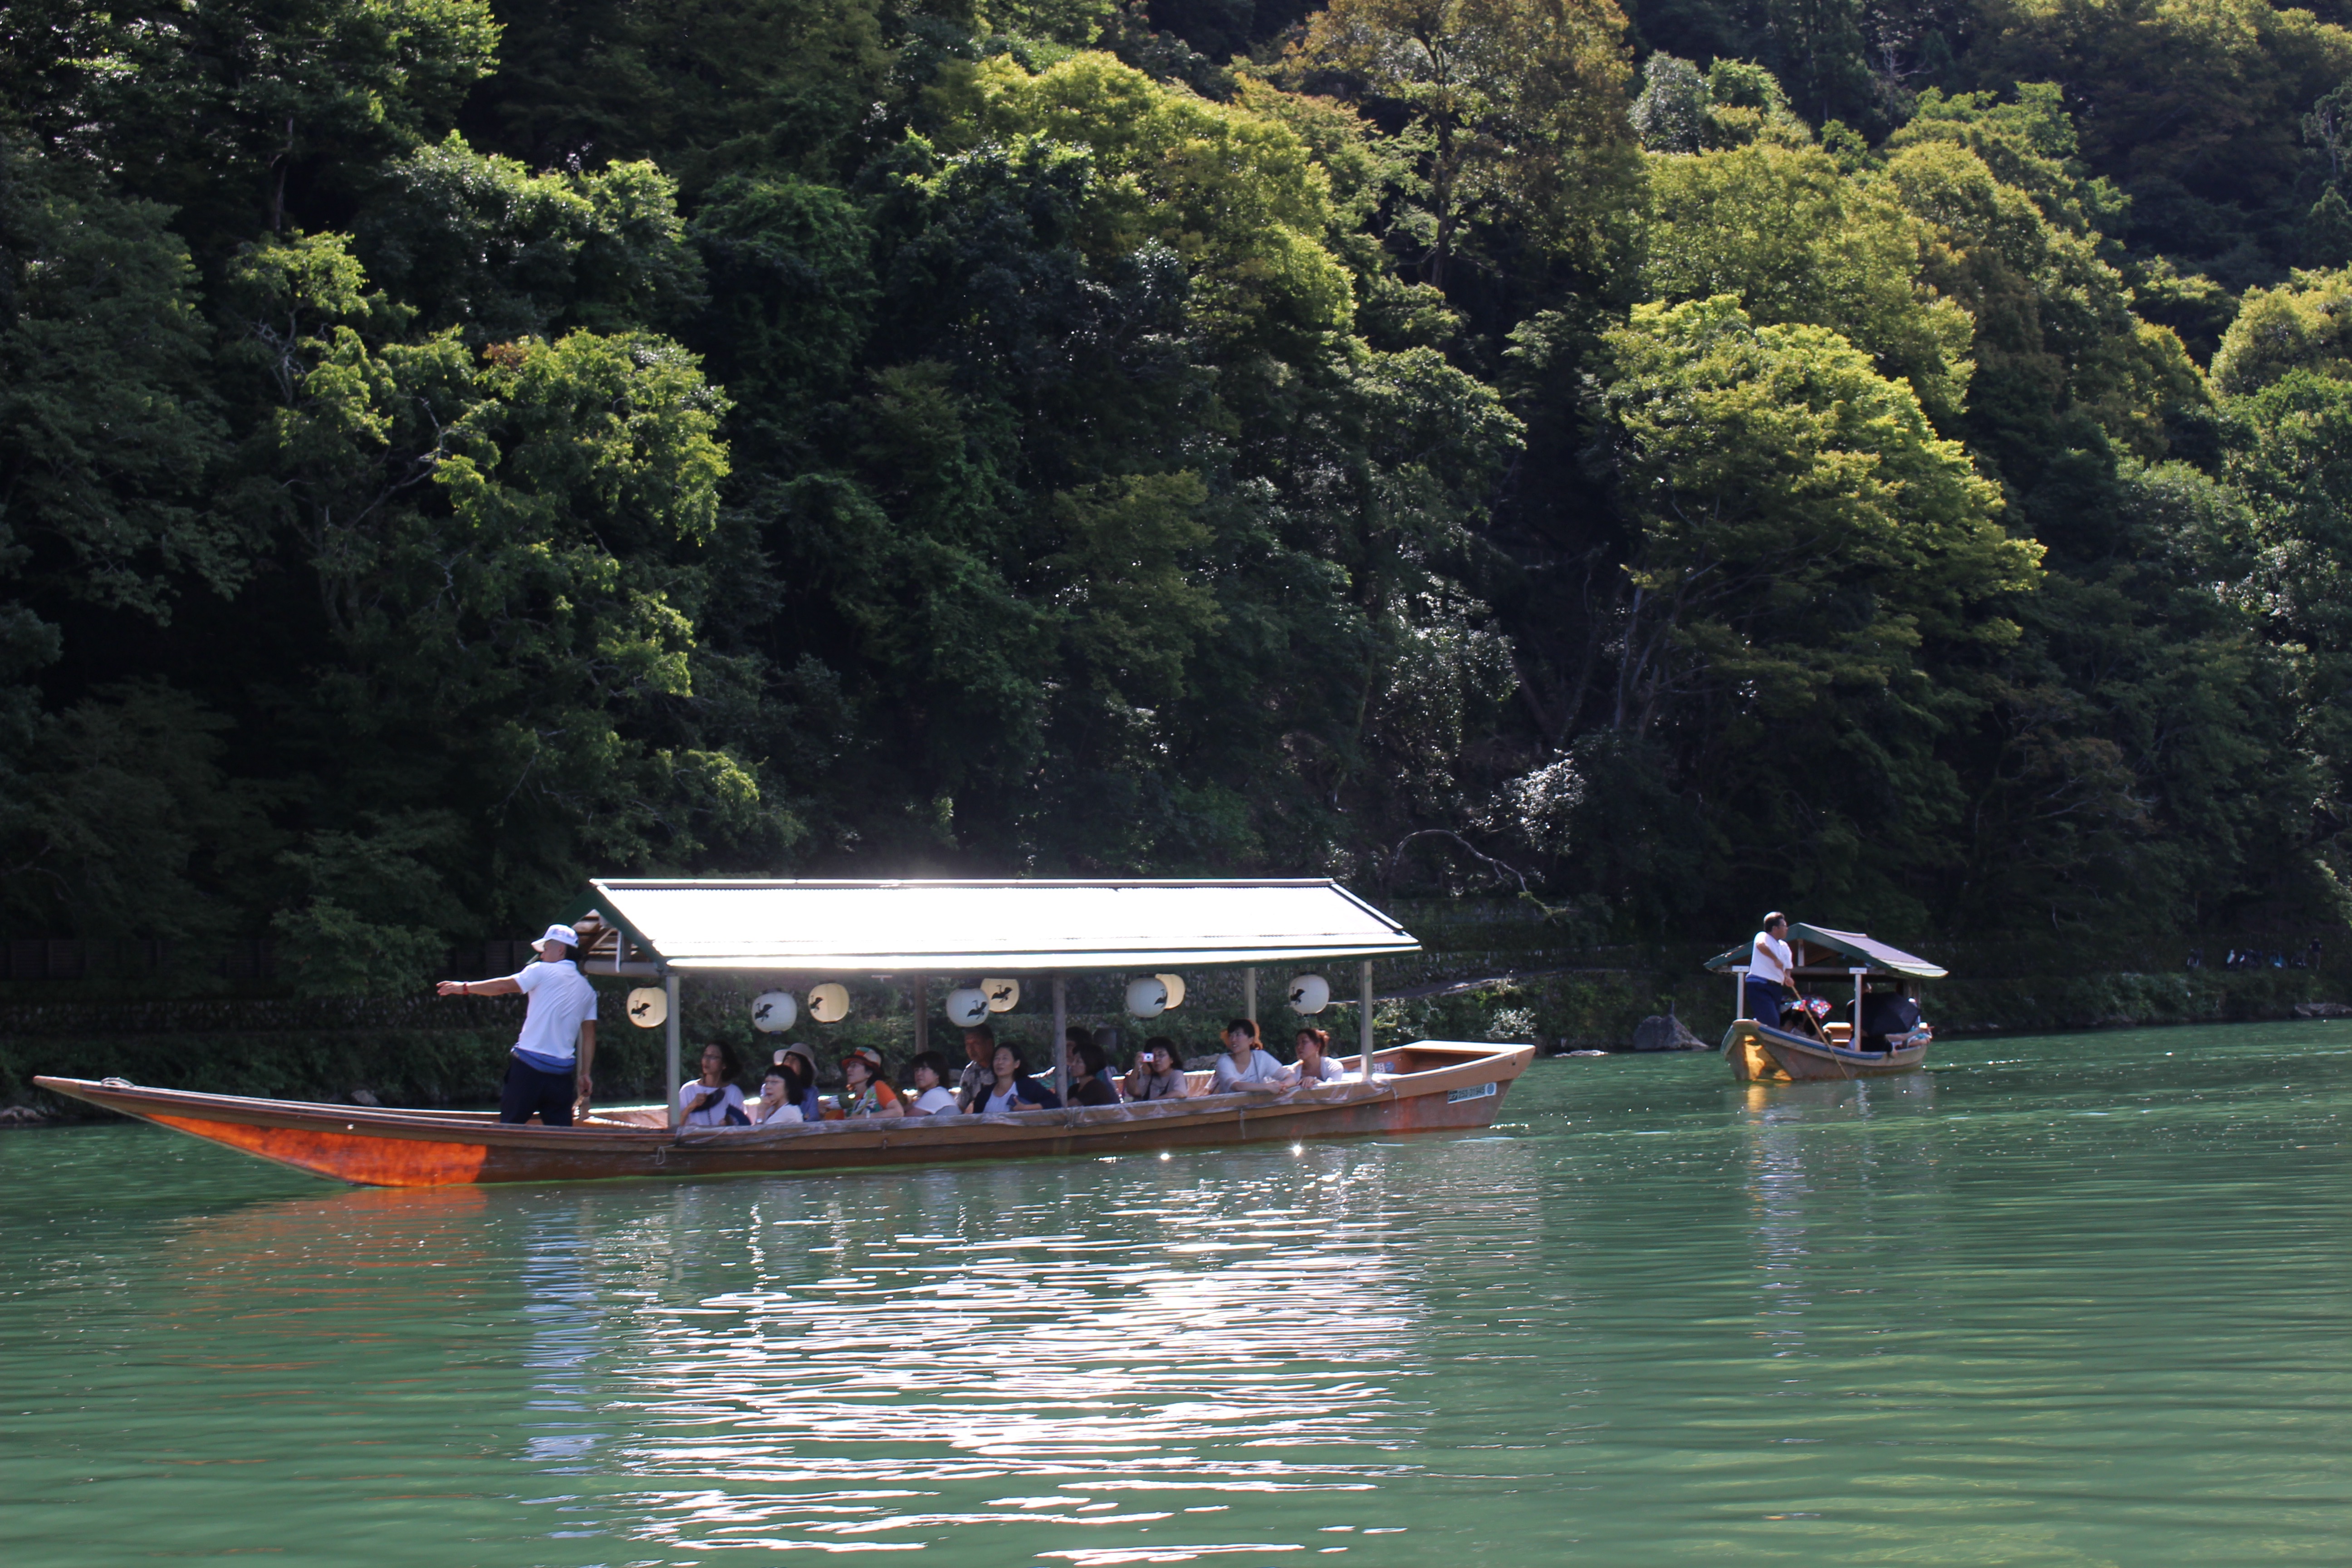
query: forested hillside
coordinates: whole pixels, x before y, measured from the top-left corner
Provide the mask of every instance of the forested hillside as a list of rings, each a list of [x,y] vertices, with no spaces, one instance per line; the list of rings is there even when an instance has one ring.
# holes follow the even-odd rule
[[[590,872],[1338,874],[1378,897],[1523,887],[1592,941],[1738,932],[1766,901],[1887,932],[2155,933],[2343,921],[2352,684],[2352,34],[2336,13],[2126,0],[16,0],[0,26],[0,934],[274,939],[296,984],[328,991],[403,984],[457,941],[523,933]]]

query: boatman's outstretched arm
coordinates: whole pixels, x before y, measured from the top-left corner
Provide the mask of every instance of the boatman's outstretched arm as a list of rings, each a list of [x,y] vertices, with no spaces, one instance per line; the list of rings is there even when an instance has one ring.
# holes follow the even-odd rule
[[[583,1112],[591,1100],[593,1090],[592,1068],[595,1047],[596,1021],[589,1018],[581,1023],[576,1064],[576,1090],[575,1110]]]
[[[522,988],[510,976],[482,981],[441,981],[436,985],[436,994],[444,997],[464,995],[480,996],[519,994]]]

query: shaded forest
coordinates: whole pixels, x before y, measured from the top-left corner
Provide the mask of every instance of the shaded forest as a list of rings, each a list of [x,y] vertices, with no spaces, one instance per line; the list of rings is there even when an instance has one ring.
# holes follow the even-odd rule
[[[1377,898],[1524,891],[1584,941],[1646,941],[1745,931],[1766,902],[1886,933],[2157,934],[2343,923],[2351,742],[2352,13],[2107,0],[17,0],[0,31],[0,935],[272,940],[295,986],[328,994],[406,985],[457,942],[525,932],[591,874],[1335,874]]]

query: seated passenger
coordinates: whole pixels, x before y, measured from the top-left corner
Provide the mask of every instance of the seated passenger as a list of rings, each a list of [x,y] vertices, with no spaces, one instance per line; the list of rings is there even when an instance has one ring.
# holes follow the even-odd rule
[[[733,1052],[730,1046],[716,1043],[705,1046],[700,1055],[700,1077],[682,1086],[677,1096],[684,1125],[700,1127],[750,1124],[741,1091],[732,1080],[738,1075]]]
[[[803,1121],[814,1122],[825,1120],[824,1106],[815,1086],[816,1064],[812,1049],[804,1044],[795,1042],[777,1050],[773,1061],[789,1075],[788,1099],[801,1110]]]
[[[907,1097],[906,1113],[913,1117],[957,1113],[959,1110],[958,1096],[944,1086],[946,1062],[939,1053],[927,1051],[916,1056],[908,1066],[912,1090]]]
[[[1115,1106],[1119,1100],[1118,1091],[1107,1076],[1107,1058],[1101,1048],[1089,1040],[1084,1043],[1075,1043],[1068,1048],[1073,1085],[1068,1102],[1074,1106]]]
[[[968,1061],[959,1073],[956,1088],[957,1109],[966,1111],[974,1110],[992,1082],[990,1068],[996,1045],[993,1026],[984,1022],[967,1027],[962,1034]]]
[[[1073,1025],[1066,1027],[1063,1060],[1074,1064],[1080,1047],[1093,1044],[1095,1036],[1092,1030],[1084,1026]],[[1052,1075],[1054,1088],[1067,1094],[1068,1086],[1062,1081],[1061,1074],[1063,1069],[1057,1068]]]
[[[1287,1069],[1260,1046],[1256,1022],[1244,1018],[1234,1018],[1227,1024],[1223,1037],[1227,1051],[1215,1063],[1210,1092],[1215,1095],[1246,1089],[1269,1090],[1282,1088],[1287,1077]]]
[[[768,1068],[764,1076],[759,1099],[748,1103],[746,1110],[752,1124],[764,1126],[800,1122],[804,1120],[802,1109],[793,1100],[792,1073],[783,1066],[776,1065]]]
[[[991,1082],[974,1109],[991,1114],[1041,1109],[1061,1109],[1061,1099],[1026,1072],[1020,1049],[1009,1043],[1000,1042],[995,1047],[991,1068]]]
[[[1292,1083],[1302,1086],[1343,1079],[1349,1075],[1328,1053],[1329,1042],[1328,1032],[1310,1027],[1302,1027],[1296,1036],[1297,1061],[1289,1070]]]
[[[871,1045],[856,1047],[841,1060],[845,1080],[841,1107],[843,1119],[904,1116],[906,1110],[900,1097],[883,1074],[884,1061],[881,1052]]]
[[[1192,1092],[1190,1081],[1181,1067],[1174,1043],[1163,1036],[1146,1040],[1122,1086],[1126,1099],[1131,1101],[1190,1098]]]

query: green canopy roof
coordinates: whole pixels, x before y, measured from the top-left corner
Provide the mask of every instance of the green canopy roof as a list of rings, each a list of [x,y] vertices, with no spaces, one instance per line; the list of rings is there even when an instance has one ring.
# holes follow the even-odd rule
[[[1867,967],[1872,973],[1886,973],[1919,978],[1943,978],[1948,973],[1941,967],[1861,933],[1823,928],[1800,922],[1791,924],[1788,931],[1799,969]],[[1752,952],[1752,944],[1742,944],[1707,960],[1706,968],[1719,972],[1747,963]],[[1846,961],[1838,964],[1832,954]],[[1823,950],[1815,954],[1806,950]]]

